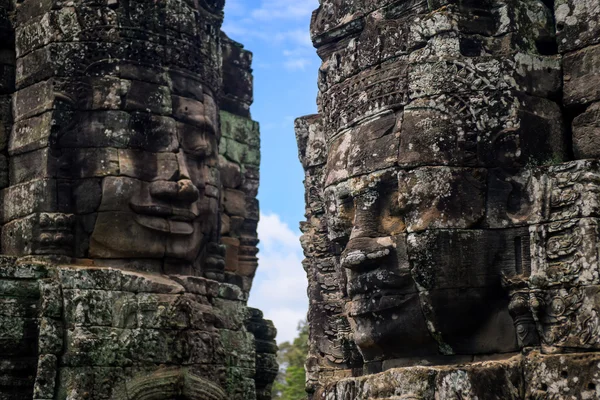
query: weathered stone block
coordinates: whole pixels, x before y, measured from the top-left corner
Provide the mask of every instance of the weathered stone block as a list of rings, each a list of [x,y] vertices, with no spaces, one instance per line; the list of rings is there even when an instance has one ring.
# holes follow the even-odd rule
[[[133,213],[117,212],[100,212],[98,216],[93,233],[90,239],[90,246],[89,253],[91,257],[100,258],[136,258],[136,256],[143,255],[149,258],[162,258],[166,250],[166,236],[162,233],[158,233],[145,228],[137,222]],[[128,227],[128,228],[117,233],[113,229],[115,225]],[[127,221],[126,225],[123,221]]]
[[[216,327],[220,329],[225,329],[234,331],[240,329],[243,324],[245,312],[245,307],[242,302],[235,300],[230,300],[219,298],[214,298],[213,303],[216,310],[220,311],[221,321],[222,325]]]
[[[525,240],[529,235],[527,228],[517,228],[500,231],[480,230],[433,230],[422,233],[408,235],[407,244],[412,274],[418,285],[424,290],[481,287],[499,287],[502,274],[510,276],[521,273],[528,267],[525,263],[530,259],[529,250]],[[446,257],[441,250],[446,248],[452,251],[453,257]],[[519,242],[518,238],[522,238],[521,246],[515,246]]]
[[[544,222],[556,222],[570,220],[583,217],[594,217],[600,215],[600,206],[596,194],[596,185],[595,178],[598,174],[599,163],[593,159],[570,162],[524,170],[519,173],[497,169],[490,170],[488,187],[486,224],[492,228],[500,228],[516,225],[538,224]]]
[[[219,153],[223,155],[228,159],[240,165],[244,164],[249,150],[248,145],[235,141],[235,140],[223,137],[220,142]],[[254,165],[254,163],[251,164]]]
[[[106,268],[80,267],[70,267],[66,266],[58,270],[61,286],[65,289],[75,289],[82,290],[86,289],[109,290],[121,290],[122,274],[118,271]]]
[[[403,117],[402,113],[390,114],[381,115],[375,119],[350,130],[351,140],[347,161],[347,166],[350,176],[358,176],[374,172],[395,166],[397,161],[400,140],[399,140]]]
[[[584,113],[576,117],[573,123],[573,144],[575,156],[579,159],[596,158],[600,158],[600,102],[596,102],[589,106]]]
[[[60,136],[64,129],[68,129],[72,124],[74,115],[71,111],[59,110],[54,110],[35,117],[20,121],[14,124],[8,143],[9,154],[19,154],[50,146],[56,136]]]
[[[226,188],[237,189],[241,184],[244,178],[240,165],[236,163],[232,162],[228,160],[223,156],[219,154],[219,169],[220,173],[221,181]]]
[[[440,370],[436,378],[436,397],[443,399],[448,399],[464,397],[473,397],[495,399],[493,400],[508,399],[517,400],[522,399],[522,389],[524,382],[523,376],[522,361],[517,357],[507,360],[476,364],[460,368],[452,368],[446,371]]]
[[[171,278],[184,287],[186,291],[190,293],[197,294],[211,298],[217,297],[219,288],[218,287],[218,282],[200,277],[190,276],[173,275]]]
[[[57,178],[59,171],[61,162],[49,148],[44,148],[39,150],[17,155],[10,158],[10,163],[9,167],[10,175],[10,181],[12,185],[19,184],[34,180],[53,178]]]
[[[73,231],[73,219],[72,215],[57,213],[34,213],[26,217],[13,220],[2,227],[2,245],[6,253],[14,255],[51,254],[72,255],[74,242]]]
[[[130,109],[139,104],[127,94],[131,91],[135,92],[142,91],[147,96],[154,93],[147,93],[152,90],[150,88],[145,92],[139,86],[139,83],[108,76],[109,77],[93,78],[86,83],[91,87],[88,89],[90,92],[89,97],[81,100],[85,104],[85,108],[91,110],[121,110],[124,101],[126,105],[126,109]],[[148,108],[155,106],[156,104],[151,104]],[[154,99],[155,103],[160,101],[158,99]],[[164,105],[164,99],[162,103],[158,105]],[[163,93],[158,93],[157,96],[159,96]],[[164,92],[165,89],[160,87]]]
[[[564,105],[581,105],[600,100],[600,44],[582,49],[566,55],[563,60],[564,78]]]
[[[241,191],[230,189],[226,189],[224,192],[224,205],[225,211],[228,215],[233,216],[240,216],[246,218],[247,214],[246,209],[246,194]]]
[[[205,115],[205,107],[203,102],[184,97],[172,95],[173,107],[173,114],[174,118],[182,122],[187,123],[201,127],[205,127],[207,121]]]
[[[427,58],[411,64],[409,70],[409,94],[411,99],[449,94],[454,95],[458,93],[467,94],[478,91],[511,90],[519,90],[535,96],[546,97],[556,94],[561,90],[562,81],[561,76],[562,72],[559,58],[538,56],[522,53],[518,53],[510,57],[470,57],[452,58],[446,57],[441,61],[439,56]]]
[[[29,262],[21,259],[19,263],[16,257],[7,256],[3,254],[0,258],[0,277],[4,278],[19,279],[39,279],[46,278],[48,274],[47,266],[43,263]]]
[[[2,221],[7,222],[17,218],[21,218],[36,212],[51,212],[57,210],[56,187],[56,180],[36,180],[26,183],[12,186],[2,190],[0,195],[2,199]]]
[[[88,149],[84,148],[80,149],[65,150],[66,155],[64,157],[68,162],[69,169],[63,168],[59,177],[68,178],[88,178],[109,176],[114,175],[118,175],[121,169],[121,152],[113,148],[94,148]],[[127,158],[123,158],[123,168],[129,165]]]
[[[228,112],[224,111],[220,113],[221,123],[221,128],[222,136],[249,145],[250,147],[257,148],[260,146],[260,139],[258,127],[258,123],[248,118],[244,118]]]
[[[124,271],[121,273],[122,277],[122,285],[121,287],[123,291],[138,293],[146,292],[150,293],[169,294],[180,294],[184,292],[184,288],[175,281],[159,275],[138,273],[128,271]]]
[[[364,377],[354,380],[343,380],[335,384],[335,391],[339,397],[350,395],[359,398],[369,398],[380,399],[389,398],[393,396],[417,396],[423,399],[432,399],[435,397],[436,381],[438,370],[434,368],[420,367],[391,370],[385,373]]]
[[[68,41],[72,41],[80,34],[82,27],[79,23],[76,10],[72,8],[61,8],[57,9],[35,17],[30,20],[18,25],[15,36],[17,54],[19,58],[30,52],[43,47],[51,43],[60,42],[61,40]]]
[[[43,354],[49,354],[60,355],[63,348],[63,321],[61,320],[49,318],[41,318],[39,322],[39,333],[38,351]]]
[[[249,108],[253,101],[253,78],[250,67],[252,60],[252,53],[244,49],[239,43],[235,42],[224,36],[221,45],[224,63],[223,74],[223,89],[224,95],[221,101],[221,108],[226,111],[245,117],[250,117]]]
[[[191,98],[199,101],[203,101],[204,95],[203,85],[200,79],[192,74],[189,74],[182,71],[172,70],[169,71],[170,85],[173,94],[180,96]],[[137,69],[132,76],[139,76]]]
[[[126,176],[144,181],[163,180],[168,181],[172,179],[179,170],[179,162],[176,154],[164,152],[162,153],[152,153],[144,151],[140,151],[122,149],[118,150],[119,171],[120,175]]]
[[[48,354],[40,356],[37,367],[37,374],[35,380],[33,398],[38,399],[50,399],[54,398],[56,384],[58,371],[58,360],[55,354]]]
[[[593,1],[559,0],[554,3],[554,12],[556,21],[557,41],[559,49],[563,53],[598,43],[600,35],[600,26],[597,21],[600,17],[600,7]]]
[[[598,377],[598,366],[599,358],[597,354],[568,354],[548,356],[535,352],[526,359],[524,365],[525,380],[526,384],[525,391],[525,397],[544,397],[555,400],[571,397],[584,399],[597,397],[600,384]]]
[[[128,111],[139,111],[148,112],[160,115],[169,115],[174,111],[173,109],[170,90],[166,87],[138,81],[133,81],[128,89],[128,93],[125,97],[124,109]],[[176,116],[180,109],[177,109],[174,115]],[[192,113],[198,110],[194,109]],[[188,106],[185,106],[186,110]]]
[[[13,103],[14,117],[15,121],[18,121],[32,117],[54,109],[57,102],[57,93],[54,87],[56,81],[51,79],[37,83],[26,88],[17,91],[13,97]]]
[[[309,168],[324,164],[326,162],[327,150],[324,133],[321,124],[321,118],[317,115],[298,118],[295,122],[295,126],[296,138],[298,143],[299,155],[300,160],[304,168]]]
[[[87,289],[63,289],[65,319],[69,327],[102,326],[113,326],[113,322],[122,319],[126,320],[129,316],[116,312],[133,300],[134,294],[115,291]],[[115,326],[120,326],[115,323]]]

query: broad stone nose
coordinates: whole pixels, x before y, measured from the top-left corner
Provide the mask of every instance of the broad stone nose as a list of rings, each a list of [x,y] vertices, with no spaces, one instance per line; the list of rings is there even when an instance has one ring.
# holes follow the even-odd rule
[[[345,268],[355,270],[368,269],[376,267],[381,260],[392,254],[395,248],[395,244],[391,237],[369,238],[352,238],[348,243],[340,258],[341,266]]]
[[[192,203],[198,200],[200,196],[200,188],[193,184],[191,180],[187,179],[182,179],[178,181],[158,181],[150,183],[150,193],[153,197],[161,200],[179,202],[183,201],[184,202]]]
[[[355,197],[355,206],[353,226],[350,236],[350,241],[361,238],[372,238],[380,236],[378,232],[380,227],[379,220],[380,222],[380,194],[374,191],[368,191]]]

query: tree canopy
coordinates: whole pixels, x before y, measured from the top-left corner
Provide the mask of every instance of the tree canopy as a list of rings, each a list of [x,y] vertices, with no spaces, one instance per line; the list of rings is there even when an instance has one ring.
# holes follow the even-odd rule
[[[301,400],[306,398],[305,385],[305,379],[306,375],[304,366],[308,352],[308,327],[307,322],[303,321],[298,324],[298,336],[291,342],[285,342],[279,345],[278,360],[280,367],[280,372],[274,386],[273,395],[272,399],[283,400]]]

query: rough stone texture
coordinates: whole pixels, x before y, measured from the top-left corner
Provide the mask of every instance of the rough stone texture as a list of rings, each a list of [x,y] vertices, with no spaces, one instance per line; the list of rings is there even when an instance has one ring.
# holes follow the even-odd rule
[[[25,0],[0,2],[0,400],[134,400],[139,399],[268,400],[277,370],[275,328],[262,314],[246,305],[256,268],[260,147],[258,124],[251,119],[252,90],[251,54],[221,31],[224,1],[126,1],[70,2]]]
[[[301,223],[308,280],[310,337],[306,388],[311,399],[599,399],[597,384],[600,325],[599,199],[599,28],[600,3],[595,0],[484,0],[345,1],[322,0],[312,19],[311,34],[322,63],[319,73],[318,114],[295,121],[300,160],[305,170],[306,221]]]

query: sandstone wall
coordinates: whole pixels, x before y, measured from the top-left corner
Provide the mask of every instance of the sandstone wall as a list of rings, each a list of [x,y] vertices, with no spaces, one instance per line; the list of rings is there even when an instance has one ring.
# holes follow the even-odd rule
[[[307,364],[307,388],[312,398],[342,399],[391,398],[455,399],[593,398],[598,397],[595,364],[598,332],[596,288],[599,265],[597,215],[597,124],[598,24],[600,5],[597,1],[488,0],[484,1],[322,1],[312,17],[312,40],[323,62],[319,70],[318,115],[301,118],[295,122],[301,160],[306,172],[306,222],[301,223],[309,286],[310,353]]]
[[[224,1],[50,1],[0,1],[0,360],[0,399],[92,399],[131,400],[138,399],[267,400],[277,373],[275,327],[259,311],[246,306],[256,268],[260,147],[259,125],[250,118],[253,87],[250,52],[221,32]]]

